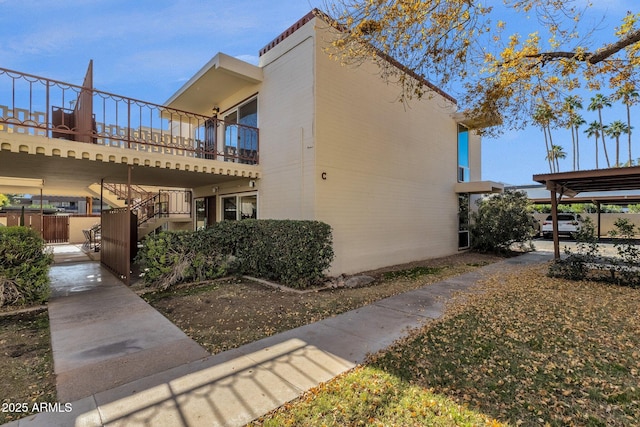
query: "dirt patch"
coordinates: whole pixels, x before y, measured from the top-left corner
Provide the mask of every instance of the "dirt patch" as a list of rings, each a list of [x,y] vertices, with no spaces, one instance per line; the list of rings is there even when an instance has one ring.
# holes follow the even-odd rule
[[[169,319],[209,351],[214,354],[278,333],[327,318],[374,302],[378,300],[473,270],[479,267],[503,259],[492,255],[468,252],[446,257],[396,266],[364,273],[377,279],[370,286],[352,289],[341,288],[300,294],[278,290],[246,279],[227,279],[184,287],[173,292],[144,294],[144,298]],[[398,274],[389,279],[384,274],[393,271],[411,271],[415,273],[406,275]],[[429,269],[416,270],[417,267],[434,267]]]
[[[48,314],[46,310],[41,309],[36,311],[24,312],[13,315],[3,315],[0,319],[0,366],[2,366],[2,375],[0,375],[0,395],[3,409],[0,413],[0,425],[23,417],[29,413],[28,409],[35,403],[56,402],[55,384],[50,339]]]

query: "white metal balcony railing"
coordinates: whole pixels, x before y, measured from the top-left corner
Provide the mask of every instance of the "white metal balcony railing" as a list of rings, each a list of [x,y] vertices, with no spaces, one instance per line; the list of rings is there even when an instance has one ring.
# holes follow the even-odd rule
[[[234,123],[229,123],[214,117],[208,117],[134,99],[95,90],[91,87],[79,86],[0,68],[0,131],[64,139],[147,152],[251,164],[258,164],[259,140],[259,128]]]

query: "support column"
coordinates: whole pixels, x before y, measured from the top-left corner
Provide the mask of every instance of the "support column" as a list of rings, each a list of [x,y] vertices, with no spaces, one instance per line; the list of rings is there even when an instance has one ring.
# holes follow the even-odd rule
[[[128,164],[128,171],[127,194],[127,216],[126,225],[127,229],[126,234],[126,270],[126,279],[125,283],[128,287],[130,285],[131,267],[131,205],[132,201],[131,192],[132,170],[132,166]]]
[[[600,241],[601,231],[601,204],[598,200],[594,203],[596,204],[597,212],[597,241]]]
[[[555,188],[550,190],[551,207],[552,219],[553,239],[554,247],[554,259],[559,261],[560,257],[559,241],[558,226],[558,198]]]

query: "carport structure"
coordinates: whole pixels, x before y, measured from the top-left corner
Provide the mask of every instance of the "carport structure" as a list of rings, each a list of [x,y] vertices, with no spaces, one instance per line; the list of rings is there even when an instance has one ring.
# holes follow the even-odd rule
[[[632,191],[640,189],[640,166],[603,169],[533,175],[533,180],[544,185],[550,192],[550,197],[553,226],[554,258],[559,260],[560,256],[558,229],[558,206],[561,202],[570,203],[592,202],[596,205],[598,212],[598,236],[600,225],[600,204],[605,203],[640,203],[640,196],[619,195],[594,197],[590,199],[575,197],[582,193],[599,193]],[[569,198],[563,200],[564,195]]]

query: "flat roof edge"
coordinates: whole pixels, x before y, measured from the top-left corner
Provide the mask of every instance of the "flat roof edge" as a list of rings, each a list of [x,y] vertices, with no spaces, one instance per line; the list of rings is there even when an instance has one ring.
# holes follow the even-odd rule
[[[164,104],[167,106],[174,102],[199,80],[212,70],[220,70],[246,80],[252,83],[260,83],[263,79],[262,69],[259,67],[218,51],[218,53],[212,58],[172,95]]]

